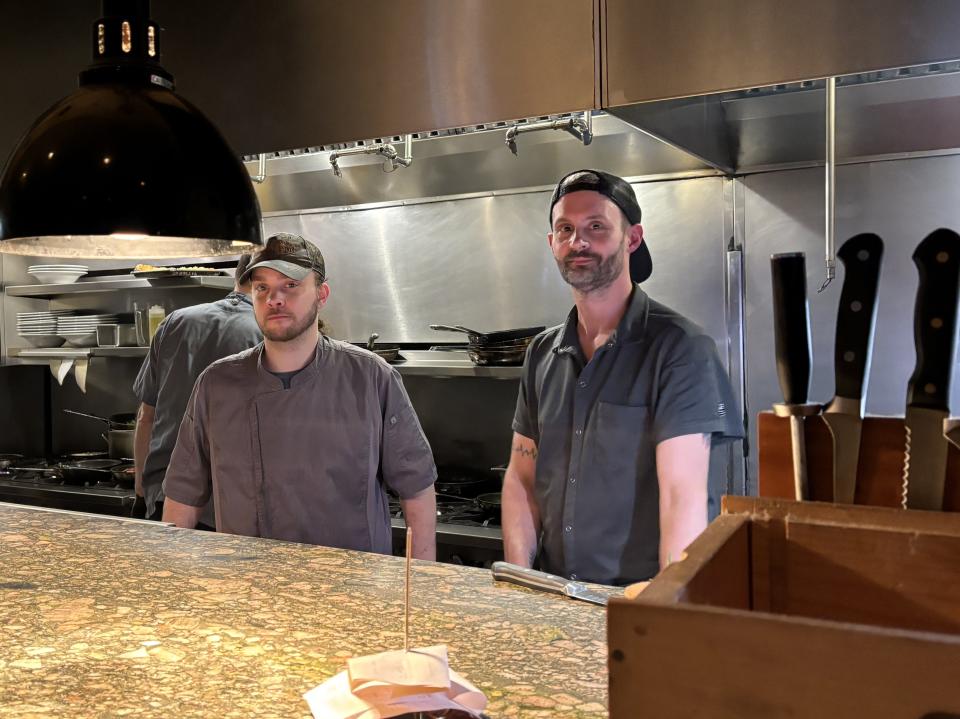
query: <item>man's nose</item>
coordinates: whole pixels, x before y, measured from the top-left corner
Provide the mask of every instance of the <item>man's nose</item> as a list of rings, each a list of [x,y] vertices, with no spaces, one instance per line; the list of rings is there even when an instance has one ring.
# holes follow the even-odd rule
[[[582,234],[574,230],[571,234],[568,240],[569,244],[573,247],[582,246],[586,246],[588,243]]]
[[[284,300],[283,295],[280,289],[272,289],[268,291],[267,299],[268,305],[273,306],[282,305]]]

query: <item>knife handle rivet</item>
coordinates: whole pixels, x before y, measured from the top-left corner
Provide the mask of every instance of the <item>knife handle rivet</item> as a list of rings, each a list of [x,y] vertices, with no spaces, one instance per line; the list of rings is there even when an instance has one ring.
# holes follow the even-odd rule
[[[855,361],[856,354],[852,351],[846,351],[843,355],[844,361],[849,363]]]
[[[941,329],[943,326],[943,320],[940,318],[933,318],[930,322],[931,327],[935,329]]]
[[[857,259],[860,261],[865,261],[870,258],[870,254],[868,250],[862,249],[857,253]]]
[[[863,306],[860,301],[855,300],[850,304],[850,309],[854,312],[858,312],[862,310]]]
[[[945,251],[942,251],[936,254],[936,261],[941,264],[946,263],[949,259],[949,253]]]
[[[924,386],[924,391],[928,394],[932,395],[936,393],[937,389],[935,384],[929,383]]]

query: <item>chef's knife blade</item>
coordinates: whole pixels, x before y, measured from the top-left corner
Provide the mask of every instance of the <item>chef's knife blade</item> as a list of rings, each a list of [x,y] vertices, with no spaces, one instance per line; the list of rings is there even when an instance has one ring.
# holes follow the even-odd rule
[[[825,407],[823,417],[833,437],[833,486],[835,503],[854,503],[860,445],[866,381],[869,375],[876,310],[877,291],[884,244],[879,236],[871,233],[864,233],[847,240],[837,253],[844,265],[845,275],[838,310],[835,346],[835,398]]]
[[[903,505],[908,508],[941,510],[949,444],[943,434],[943,421],[949,416],[949,392],[956,337],[957,302],[960,291],[960,235],[945,229],[939,229],[928,235],[912,254],[919,274],[914,320],[914,335],[917,357],[915,369],[908,383],[907,404],[905,421],[906,435],[903,481]]]
[[[608,603],[608,596],[590,590],[586,585],[554,575],[498,560],[491,565],[491,570],[495,580],[514,583],[529,588],[564,595],[568,597],[604,606]]]
[[[810,346],[809,313],[806,290],[805,253],[784,253],[771,256],[771,270],[776,362],[779,381],[786,408],[797,408],[807,402],[812,361]],[[802,500],[807,498],[806,455],[803,417],[793,413],[790,417],[794,477],[795,499]]]

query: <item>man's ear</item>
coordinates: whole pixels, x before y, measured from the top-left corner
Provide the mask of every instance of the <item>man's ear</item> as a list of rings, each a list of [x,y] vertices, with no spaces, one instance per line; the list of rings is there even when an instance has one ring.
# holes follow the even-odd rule
[[[330,287],[326,282],[322,282],[317,289],[317,296],[321,306],[325,304],[330,294]]]
[[[638,223],[630,226],[629,233],[628,249],[629,253],[633,252],[643,243],[643,229],[642,225]]]

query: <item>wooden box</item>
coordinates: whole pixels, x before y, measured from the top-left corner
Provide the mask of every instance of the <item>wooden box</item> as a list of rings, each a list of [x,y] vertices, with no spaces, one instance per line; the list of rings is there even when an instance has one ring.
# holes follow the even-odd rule
[[[691,544],[682,560],[665,568],[635,600],[612,599],[608,611],[610,715],[613,719],[656,717],[802,718],[853,717],[921,719],[960,719],[960,516],[942,513],[725,496],[722,514]]]

